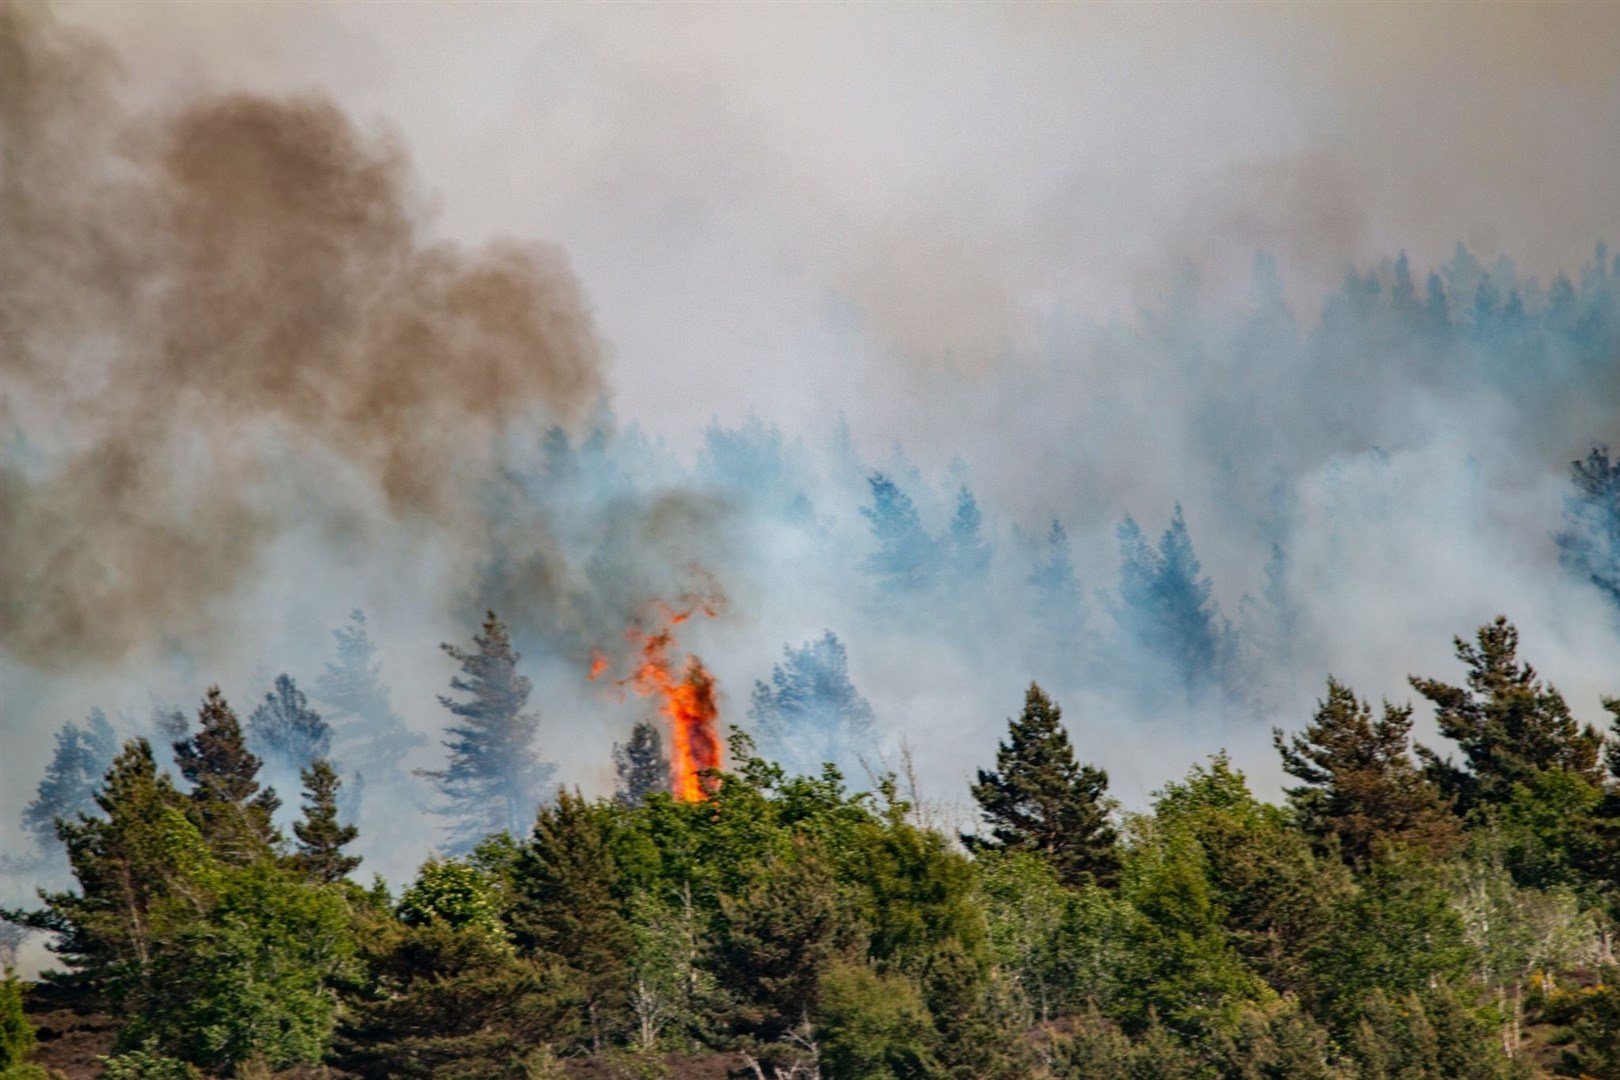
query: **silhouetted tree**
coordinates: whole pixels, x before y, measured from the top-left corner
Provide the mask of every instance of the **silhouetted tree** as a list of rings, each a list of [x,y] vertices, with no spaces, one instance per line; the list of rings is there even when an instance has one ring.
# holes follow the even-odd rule
[[[1219,682],[1229,649],[1229,632],[1212,597],[1212,585],[1195,554],[1179,503],[1156,549],[1148,545],[1134,521],[1128,516],[1118,530],[1121,562],[1119,598],[1115,616],[1133,644],[1180,676],[1189,701],[1202,688]]]
[[[328,759],[331,751],[331,729],[318,712],[310,708],[306,697],[289,675],[283,674],[276,678],[273,689],[248,718],[247,735],[251,744],[275,775],[297,775],[318,759]]]
[[[629,741],[624,744],[614,743],[613,754],[617,782],[616,797],[626,805],[633,807],[640,806],[649,795],[659,792],[670,792],[670,763],[663,752],[661,737],[657,727],[652,721],[642,720],[633,725]]]
[[[988,570],[991,558],[990,548],[982,536],[982,516],[975,498],[966,484],[962,484],[957,493],[956,508],[951,521],[947,541],[949,565],[955,582],[960,586],[981,582]]]
[[[54,754],[34,798],[24,810],[22,822],[43,851],[61,851],[56,827],[57,819],[74,820],[81,814],[93,813],[96,807],[95,794],[118,752],[116,737],[102,710],[94,707],[82,728],[70,720],[57,734]]]
[[[488,834],[503,831],[519,836],[533,816],[541,794],[555,767],[540,760],[533,745],[540,719],[525,709],[533,683],[515,670],[520,656],[512,649],[506,625],[490,610],[471,652],[447,643],[440,648],[460,664],[462,674],[451,679],[451,689],[471,697],[463,702],[442,695],[439,702],[459,720],[447,727],[443,745],[450,753],[445,769],[419,772],[435,783],[446,803],[437,811],[448,817],[446,851],[466,851]]]
[[[849,679],[846,648],[830,630],[821,637],[797,648],[786,646],[783,661],[774,666],[770,683],[756,682],[748,715],[754,725],[761,751],[795,773],[815,775],[823,763],[838,764],[846,775],[876,754],[872,709]]]
[[[940,562],[938,544],[923,528],[917,511],[912,501],[889,476],[875,471],[868,479],[873,505],[859,510],[869,523],[879,547],[865,558],[862,569],[877,580],[880,589],[892,594],[916,593],[930,588],[935,582]]]
[[[1611,461],[1607,446],[1592,448],[1585,459],[1572,462],[1571,482],[1575,492],[1565,500],[1564,517],[1566,528],[1555,537],[1560,552],[1560,560],[1565,569],[1597,586],[1614,603],[1620,606],[1620,461]]]
[[[336,748],[343,759],[362,764],[374,778],[396,775],[408,753],[427,742],[423,736],[409,730],[391,706],[389,693],[381,678],[381,669],[363,611],[352,611],[349,625],[332,631],[336,644],[336,661],[329,662],[316,684],[317,697],[326,704],[334,725]]]

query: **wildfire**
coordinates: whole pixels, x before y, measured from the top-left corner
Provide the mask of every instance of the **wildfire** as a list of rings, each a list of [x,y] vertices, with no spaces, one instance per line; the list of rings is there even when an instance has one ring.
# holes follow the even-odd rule
[[[652,608],[661,616],[662,628],[653,634],[634,626],[626,631],[626,639],[640,654],[636,671],[617,685],[628,687],[640,695],[659,698],[659,711],[669,722],[671,734],[670,770],[673,795],[684,801],[704,801],[712,795],[712,780],[701,775],[706,771],[723,768],[723,747],[720,737],[714,679],[697,656],[687,656],[677,675],[674,629],[700,611],[711,618],[718,613],[716,601],[700,601],[679,612],[658,601]],[[609,668],[609,661],[602,653],[593,651],[589,679],[596,680]]]

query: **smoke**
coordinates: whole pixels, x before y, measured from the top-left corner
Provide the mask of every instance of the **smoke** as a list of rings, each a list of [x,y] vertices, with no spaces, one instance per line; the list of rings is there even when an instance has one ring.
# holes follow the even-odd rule
[[[384,522],[421,522],[448,535],[478,537],[476,486],[490,476],[501,434],[535,412],[573,421],[602,393],[601,350],[580,289],[556,249],[504,242],[473,251],[424,240],[403,151],[387,137],[365,137],[331,102],[315,96],[275,99],[238,94],[204,98],[163,116],[122,116],[107,50],[29,7],[0,8],[0,137],[6,149],[0,219],[0,369],[5,436],[28,449],[0,472],[0,645],[32,665],[58,669],[117,658],[186,627],[188,638],[259,569],[274,539],[307,518],[349,531],[367,523],[351,501],[369,499]],[[281,479],[315,462],[354,484],[346,507],[286,491]]]
[[[1367,697],[1409,698],[1405,675],[1456,676],[1449,641],[1503,611],[1519,623],[1526,653],[1590,719],[1611,682],[1616,617],[1596,591],[1560,571],[1555,547],[1570,460],[1620,431],[1614,267],[1591,246],[1615,230],[1613,193],[1590,179],[1620,172],[1616,8],[1498,8],[1466,25],[1431,9],[1028,7],[736,9],[458,8],[320,9],[243,5],[0,7],[0,648],[7,791],[32,787],[50,730],[100,701],[134,731],[151,695],[183,706],[216,680],[243,706],[286,669],[308,686],[351,607],[366,609],[395,708],[423,736],[443,729],[441,640],[464,641],[487,606],[508,620],[537,688],[541,752],[591,792],[613,783],[608,748],[654,705],[611,701],[586,681],[591,647],[613,648],[653,597],[677,597],[697,565],[715,574],[731,603],[681,634],[712,672],[721,725],[744,721],[749,690],[793,646],[835,631],[892,767],[905,737],[928,798],[960,800],[1033,676],[1060,699],[1082,755],[1107,767],[1127,804],[1222,745],[1266,788],[1278,779],[1268,726],[1303,724],[1330,671]],[[1179,504],[1214,610],[1191,679],[1158,628],[1131,615],[1116,529],[1129,514],[1155,554]],[[872,574],[871,469],[914,499],[932,584],[906,595]],[[406,874],[430,842],[387,828],[420,812],[404,799],[364,811],[368,867]],[[961,485],[976,496],[988,559],[976,578],[946,556]],[[1551,315],[1558,272],[1572,281],[1570,314]],[[1054,519],[1067,531],[1067,565],[1049,545]],[[569,252],[500,239],[548,236]],[[432,744],[407,765],[443,764]]]

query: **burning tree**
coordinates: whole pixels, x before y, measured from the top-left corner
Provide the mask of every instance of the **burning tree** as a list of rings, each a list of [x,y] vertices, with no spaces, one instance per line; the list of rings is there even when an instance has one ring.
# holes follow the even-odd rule
[[[723,768],[723,748],[719,733],[718,707],[713,678],[697,655],[687,656],[679,671],[672,654],[676,647],[674,628],[690,619],[699,609],[712,618],[717,613],[719,598],[696,599],[689,608],[677,611],[658,601],[650,607],[662,617],[663,625],[655,634],[633,626],[626,633],[626,639],[640,654],[635,671],[617,684],[659,701],[659,711],[669,723],[671,742],[667,768],[671,791],[680,801],[705,801],[713,792],[706,775]],[[598,652],[593,658],[589,676],[593,682],[609,668],[610,660]],[[643,733],[640,755],[647,757],[649,750]],[[661,749],[654,741],[649,752],[657,754]],[[652,775],[650,763],[642,778]]]
[[[472,653],[447,642],[440,647],[461,665],[462,675],[451,679],[451,689],[471,697],[466,702],[442,695],[439,700],[461,722],[448,725],[442,744],[450,753],[444,770],[418,772],[435,783],[446,803],[437,811],[449,819],[446,851],[464,852],[488,834],[504,831],[521,836],[534,817],[541,791],[556,769],[540,760],[533,746],[539,722],[538,716],[525,710],[533,682],[516,671],[519,655],[512,648],[507,628],[492,610],[488,612]]]

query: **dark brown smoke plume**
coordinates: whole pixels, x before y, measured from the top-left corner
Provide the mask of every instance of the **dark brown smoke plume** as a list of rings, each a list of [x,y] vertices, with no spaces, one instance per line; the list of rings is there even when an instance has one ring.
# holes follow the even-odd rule
[[[229,96],[197,101],[172,116],[130,117],[118,109],[116,63],[104,45],[67,31],[41,9],[0,5],[0,450],[0,648],[37,667],[110,659],[183,628],[193,633],[210,604],[234,593],[287,524],[324,511],[266,494],[287,460],[324,461],[361,474],[385,515],[456,527],[477,517],[468,488],[489,472],[491,449],[511,421],[537,412],[567,420],[599,398],[599,348],[579,287],[559,253],[536,245],[501,244],[474,252],[424,241],[402,152],[386,139],[363,136],[328,100]]]

